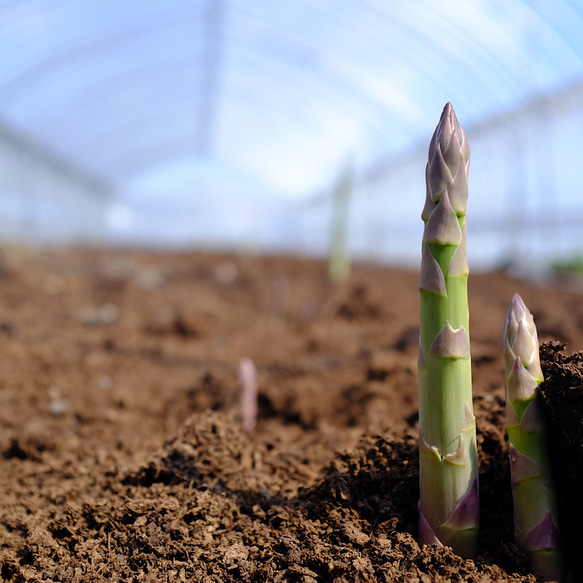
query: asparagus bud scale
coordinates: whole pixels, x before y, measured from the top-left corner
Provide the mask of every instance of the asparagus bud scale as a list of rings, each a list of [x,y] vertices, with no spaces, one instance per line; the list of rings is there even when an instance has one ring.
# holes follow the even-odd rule
[[[441,544],[450,546],[463,557],[475,556],[479,518],[478,484],[478,469],[475,419],[473,415],[467,289],[468,269],[466,251],[466,218],[470,151],[465,134],[456,117],[452,107],[448,102],[430,143],[426,175],[426,200],[422,215],[424,226],[420,283],[419,407],[420,492],[419,511],[419,540],[421,544]]]
[[[548,580],[561,580],[562,560],[559,545],[559,532],[557,526],[555,498],[551,483],[548,454],[546,448],[546,438],[538,386],[543,380],[540,364],[537,332],[533,317],[520,296],[515,293],[508,311],[504,328],[504,343],[507,402],[506,428],[510,444],[511,483],[512,484],[516,541],[528,554],[532,570],[540,573]]]

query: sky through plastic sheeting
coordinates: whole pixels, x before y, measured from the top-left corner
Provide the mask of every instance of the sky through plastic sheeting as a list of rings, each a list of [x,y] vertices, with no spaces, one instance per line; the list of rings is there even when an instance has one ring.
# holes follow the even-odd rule
[[[32,144],[38,144],[83,173],[107,184],[112,194],[108,216],[119,231],[140,224],[145,232],[148,214],[184,217],[232,215],[242,224],[226,233],[260,222],[277,231],[271,218],[281,204],[306,202],[330,190],[347,160],[355,166],[356,186],[369,170],[427,144],[445,103],[450,100],[465,128],[559,91],[583,78],[583,3],[578,1],[464,0],[375,0],[284,1],[280,0],[130,0],[122,2],[107,0],[5,0],[0,2],[0,36],[3,40],[3,57],[0,61],[0,121]],[[158,237],[165,231],[160,220]]]

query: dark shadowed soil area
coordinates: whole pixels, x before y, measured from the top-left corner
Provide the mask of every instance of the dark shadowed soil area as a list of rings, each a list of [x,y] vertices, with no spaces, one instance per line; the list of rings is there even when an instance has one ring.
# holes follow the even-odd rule
[[[544,348],[544,398],[552,424],[563,533],[573,582],[583,581],[580,553],[582,504],[576,495],[583,491],[583,357],[571,354],[583,348],[583,296],[573,287],[524,283],[501,272],[471,275],[470,298],[474,388],[480,462],[481,529],[480,554],[474,561],[461,559],[449,549],[416,544],[418,483],[417,418],[418,273],[361,264],[344,285],[330,285],[322,262],[289,258],[83,250],[37,253],[6,249],[0,276],[0,576],[4,581],[267,582],[535,582],[522,553],[514,546],[508,451],[504,430],[504,385],[501,335],[505,313],[514,292],[520,293],[535,317],[541,341],[561,342]],[[243,430],[237,367],[241,357],[251,358],[258,370],[258,419],[253,431]]]

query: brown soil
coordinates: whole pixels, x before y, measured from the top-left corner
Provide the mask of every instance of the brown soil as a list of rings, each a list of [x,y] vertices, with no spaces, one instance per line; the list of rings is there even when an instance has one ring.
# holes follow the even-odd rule
[[[418,323],[417,273],[405,270],[357,265],[349,282],[335,288],[326,281],[324,264],[309,260],[127,252],[74,251],[24,255],[17,250],[7,253],[0,281],[0,574],[5,581],[127,581],[446,582],[535,581],[513,541],[507,441],[504,434],[504,397],[501,329],[512,293],[519,292],[535,316],[541,339],[568,342],[570,352],[583,348],[581,296],[576,291],[524,283],[501,273],[472,275],[470,287],[471,330],[481,476],[482,525],[478,560],[463,560],[447,548],[419,547],[415,541],[418,497],[416,368]],[[555,443],[576,461],[559,465],[563,533],[573,541],[568,558],[576,582],[583,579],[574,549],[581,541],[581,502],[572,493],[582,491],[582,356],[568,358],[554,346],[545,348],[545,401],[556,424]],[[259,416],[255,430],[242,430],[236,369],[240,357],[251,357],[259,370]]]

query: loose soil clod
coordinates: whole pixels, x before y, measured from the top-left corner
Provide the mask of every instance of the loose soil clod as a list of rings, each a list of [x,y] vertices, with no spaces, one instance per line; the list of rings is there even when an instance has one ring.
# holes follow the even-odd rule
[[[572,574],[572,581],[583,580],[583,557],[580,549],[583,538],[581,526],[583,522],[583,501],[581,495],[583,491],[583,351],[567,356],[564,351],[565,345],[557,340],[541,346],[541,362],[546,380],[541,387],[550,433],[551,460],[558,500],[558,506],[561,532],[566,555],[567,571]]]

